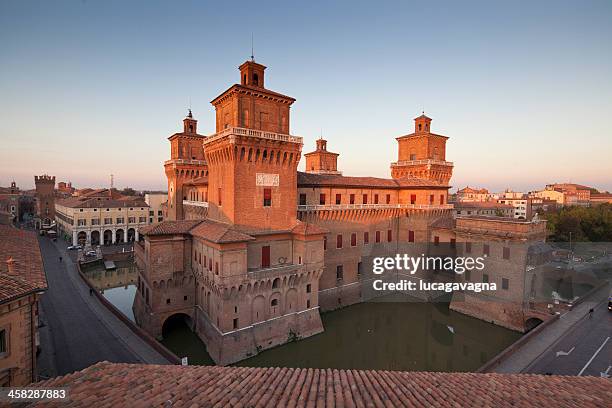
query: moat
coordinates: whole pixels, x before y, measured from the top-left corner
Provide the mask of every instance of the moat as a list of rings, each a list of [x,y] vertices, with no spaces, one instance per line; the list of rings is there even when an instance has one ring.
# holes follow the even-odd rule
[[[274,366],[320,368],[375,369],[418,371],[474,371],[519,338],[522,334],[449,310],[448,302],[429,303],[410,301],[406,298],[388,297],[378,301],[362,303],[331,312],[322,314],[324,333],[306,339],[291,342],[266,351],[235,364],[241,366]],[[118,263],[116,270],[104,271],[102,266],[93,267],[84,271],[91,281],[111,303],[132,320],[133,316],[131,308],[135,293],[136,269],[131,263]],[[167,327],[162,343],[180,357],[188,357],[189,364],[209,365],[213,363],[203,342],[180,320]]]

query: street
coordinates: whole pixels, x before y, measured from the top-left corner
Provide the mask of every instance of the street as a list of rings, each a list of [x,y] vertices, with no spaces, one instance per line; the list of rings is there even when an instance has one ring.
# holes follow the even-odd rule
[[[524,372],[542,374],[549,373],[563,375],[604,376],[608,375],[612,378],[612,327],[612,312],[608,312],[607,301],[599,303],[595,309],[592,317],[587,316],[580,321],[563,337],[530,365]]]
[[[40,337],[41,351],[38,358],[39,372],[42,378],[65,374],[82,369],[100,361],[135,363],[145,362],[163,364],[167,364],[167,360],[162,357],[134,333],[122,322],[101,304],[96,297],[90,295],[87,285],[82,281],[70,256],[65,250],[66,244],[60,241],[54,242],[46,237],[39,237],[40,246],[49,288],[41,298],[40,325]],[[63,262],[59,261],[59,256],[63,256]]]

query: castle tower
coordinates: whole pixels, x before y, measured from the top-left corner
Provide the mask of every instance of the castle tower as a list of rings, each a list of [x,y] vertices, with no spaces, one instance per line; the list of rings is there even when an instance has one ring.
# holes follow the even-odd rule
[[[183,132],[176,133],[169,137],[171,148],[171,158],[164,163],[164,167],[168,182],[168,220],[183,220],[183,200],[187,199],[182,187],[185,183],[197,178],[207,176],[208,172],[207,164],[205,159],[203,145],[204,136],[197,133],[197,120],[193,118],[190,108],[187,115],[183,120]]]
[[[44,175],[35,176],[35,181],[37,205],[36,209],[38,218],[39,218],[43,226],[48,226],[55,221],[55,176]]]
[[[444,184],[448,184],[452,175],[453,163],[445,161],[447,136],[431,133],[431,119],[424,114],[422,115],[414,119],[415,125],[414,132],[410,134],[396,138],[398,142],[398,161],[391,164],[391,174],[393,178],[414,177],[432,180]]]
[[[302,138],[289,135],[289,125],[290,107],[295,99],[264,88],[264,66],[248,60],[240,66],[241,83],[233,85],[211,102],[216,110],[216,134],[204,140],[205,156],[209,167],[208,188],[208,216],[213,219],[234,224],[255,227],[259,229],[289,229],[294,227],[296,222],[297,178],[297,166],[301,157]]]
[[[335,174],[339,175],[342,173],[337,170],[337,159],[339,154],[327,151],[327,141],[321,138],[316,141],[316,150],[305,154],[306,162],[306,173],[325,174]]]

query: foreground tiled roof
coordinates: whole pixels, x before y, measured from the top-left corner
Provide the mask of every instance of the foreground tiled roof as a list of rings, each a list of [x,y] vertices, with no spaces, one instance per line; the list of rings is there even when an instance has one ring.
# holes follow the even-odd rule
[[[317,174],[313,173],[297,172],[298,178],[298,187],[323,186],[354,187],[365,187],[395,189],[406,187],[420,188],[427,187],[449,187],[446,185],[432,180],[409,177],[398,179],[388,179],[372,177],[356,177],[328,174]]]
[[[11,226],[4,225],[0,225],[0,302],[7,301],[33,291],[42,290],[47,288],[46,276],[44,272],[42,259],[36,233],[17,229]]]
[[[148,207],[148,205],[141,197],[128,197],[108,198],[98,197],[76,196],[57,200],[55,204],[62,206],[72,208],[103,208]]]
[[[607,407],[612,397],[611,381],[603,378],[514,374],[487,374],[374,371],[318,369],[174,366],[119,364],[104,362],[75,373],[38,383],[36,387],[69,387],[71,401],[60,406],[117,407],[149,406],[170,407],[334,407],[527,407]],[[44,406],[44,402],[33,405]]]
[[[479,208],[488,209],[486,208],[495,209],[511,209],[515,208],[512,205],[499,203],[495,201],[479,202],[481,201],[459,201],[454,203],[454,208]]]
[[[139,229],[139,233],[145,235],[151,236],[160,235],[185,234],[189,232],[194,227],[202,222],[202,220],[181,220],[177,221],[164,221],[159,223],[146,226]]]

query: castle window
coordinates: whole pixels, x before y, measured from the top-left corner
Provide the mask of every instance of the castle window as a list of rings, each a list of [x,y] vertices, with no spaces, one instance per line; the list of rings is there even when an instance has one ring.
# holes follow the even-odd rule
[[[456,248],[456,239],[452,238],[450,240],[450,247],[452,248]]]
[[[483,244],[483,255],[488,256],[490,255],[490,249],[488,244]]]
[[[337,265],[336,270],[336,278],[338,282],[342,281],[343,279],[343,265]]]
[[[280,278],[275,278],[272,285],[272,288],[275,289],[280,287]]]
[[[7,337],[7,333],[6,329],[2,329],[4,330],[0,330],[0,356],[4,356],[4,354],[8,352]]]
[[[392,230],[388,230],[387,233],[387,240],[388,242],[392,242]]]
[[[327,237],[324,237],[323,244],[323,249],[326,250],[327,250]]]
[[[386,196],[386,204],[390,204],[391,202],[391,196],[392,195],[388,194]]]
[[[341,203],[341,194],[336,194],[335,199],[335,201],[336,205],[340,205]]]
[[[410,204],[414,205],[415,203],[416,205],[416,194],[411,194],[410,199]]]
[[[321,194],[320,195],[320,205],[325,205],[326,197],[327,196],[323,193]]]
[[[270,246],[263,246],[261,252],[261,268],[269,268],[270,266]]]
[[[420,123],[418,126],[418,130],[421,131],[422,130],[422,126]]]
[[[439,236],[434,236],[434,246],[439,246],[440,240]]]
[[[243,76],[243,84],[247,85],[246,84],[247,80],[247,77],[245,73]]]
[[[434,196],[432,193],[429,198],[430,198],[429,201],[430,205],[433,205],[434,203]]]
[[[358,262],[357,267],[357,274],[358,278],[362,275],[363,271],[363,264],[362,262]]]
[[[415,234],[413,230],[409,230],[408,235],[408,241],[411,242],[415,242]]]
[[[353,246],[353,247],[357,245],[357,235],[356,233],[352,233],[351,236],[351,246]]]
[[[310,300],[307,300],[306,305],[307,308],[310,308]]]
[[[307,284],[306,287],[306,293],[311,293],[311,284]]]
[[[506,278],[502,278],[502,289],[507,290],[509,289],[509,280]]]
[[[239,319],[235,318],[233,320],[233,329],[237,329],[238,327],[238,320]]]
[[[489,278],[488,274],[483,274],[483,283],[487,283],[489,282]]]
[[[355,194],[350,194],[350,204],[355,204]]]
[[[369,232],[365,231],[367,232],[364,232],[364,244],[369,244]]]
[[[375,236],[375,241],[376,243],[380,243],[381,240],[380,231],[376,231]]]
[[[215,262],[215,274],[218,275],[219,275],[219,263],[217,262]]]
[[[171,302],[170,298],[167,298],[166,300],[166,304],[170,304]]]
[[[416,160],[416,154],[412,153],[410,155],[410,160],[412,161]]]
[[[379,204],[379,196],[380,195],[376,194],[374,196],[374,204]]]
[[[271,188],[264,188],[263,195],[263,206],[266,207],[270,207],[271,205],[272,196],[271,193]]]
[[[258,76],[255,72],[255,74],[253,74],[253,84],[256,86],[258,86]]]
[[[443,205],[445,200],[444,197],[444,196],[442,193],[440,196],[440,205]]]
[[[337,236],[337,248],[340,249],[342,248],[343,244],[342,236],[343,235],[339,234]]]
[[[218,206],[222,206],[222,188],[218,188]]]
[[[306,205],[306,194],[302,193],[301,193],[299,197],[299,205]]]
[[[363,196],[362,200],[363,204],[367,204],[368,202],[368,198],[367,194],[363,194]]]
[[[272,299],[271,304],[271,306],[277,306],[278,304],[278,299]]]

